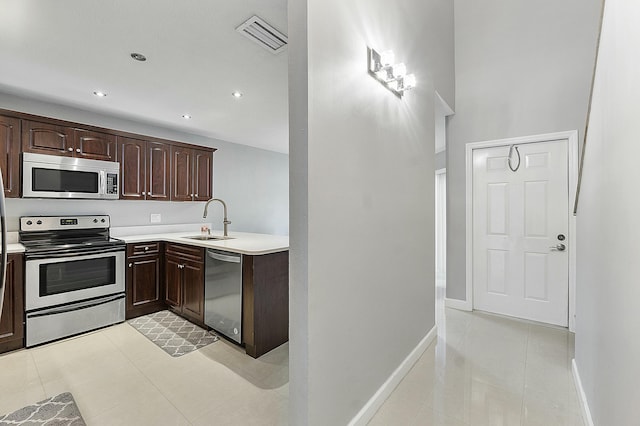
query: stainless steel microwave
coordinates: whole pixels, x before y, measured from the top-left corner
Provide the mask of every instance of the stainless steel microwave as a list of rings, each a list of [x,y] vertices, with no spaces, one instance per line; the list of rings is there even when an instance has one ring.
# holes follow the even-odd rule
[[[24,153],[22,166],[23,198],[61,198],[84,199],[119,199],[119,163],[97,160],[28,153]]]

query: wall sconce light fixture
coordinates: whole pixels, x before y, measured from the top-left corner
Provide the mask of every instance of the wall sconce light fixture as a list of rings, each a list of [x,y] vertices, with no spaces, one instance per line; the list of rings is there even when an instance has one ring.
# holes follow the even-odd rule
[[[392,51],[384,51],[379,53],[370,47],[367,47],[368,59],[368,73],[396,95],[401,98],[405,91],[409,90],[415,87],[416,83],[416,79],[414,74],[407,74],[406,64],[402,63],[395,63],[395,57]]]

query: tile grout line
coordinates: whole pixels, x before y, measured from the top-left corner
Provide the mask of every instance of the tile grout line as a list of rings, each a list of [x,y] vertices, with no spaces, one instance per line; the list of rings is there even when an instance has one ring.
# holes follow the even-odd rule
[[[33,357],[33,352],[26,348],[24,349],[28,351],[28,353],[29,357],[32,361],[38,375],[38,379],[40,383],[41,388],[45,398],[49,397],[49,396],[44,386],[44,385],[38,364],[36,361],[34,355]]]
[[[529,342],[531,331],[532,324],[529,324],[527,328],[527,335],[525,347],[525,352],[524,369],[523,376],[524,376],[522,392],[521,411],[520,424],[523,426],[525,423],[525,402],[526,382],[528,362],[528,352]]]
[[[122,353],[127,360],[145,379],[149,384],[158,391],[161,396],[181,415],[188,425],[192,425],[191,421],[188,418],[168,397],[133,361],[127,354],[127,353],[118,346],[111,338],[107,333],[107,339],[111,342],[118,351]],[[136,331],[141,337],[146,338],[133,327],[126,322],[121,324],[126,324],[127,327],[130,327]],[[168,353],[167,356],[171,356]]]

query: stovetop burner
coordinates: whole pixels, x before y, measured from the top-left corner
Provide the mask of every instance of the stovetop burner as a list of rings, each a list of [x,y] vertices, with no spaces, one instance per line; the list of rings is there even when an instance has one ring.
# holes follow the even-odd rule
[[[109,237],[110,217],[102,215],[103,216],[48,216],[20,217],[20,241],[25,247],[26,256],[42,256],[46,255],[55,256],[70,254],[77,254],[105,251],[124,250],[125,245],[124,241]]]

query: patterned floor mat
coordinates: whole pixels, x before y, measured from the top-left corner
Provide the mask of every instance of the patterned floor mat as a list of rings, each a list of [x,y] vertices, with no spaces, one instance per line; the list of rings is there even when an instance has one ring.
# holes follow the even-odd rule
[[[0,425],[45,425],[68,426],[87,426],[83,419],[71,393],[67,392],[25,407],[6,415],[0,417]]]
[[[165,310],[129,320],[128,323],[151,341],[170,355],[174,357],[178,357],[217,341],[219,337],[212,333],[201,328],[178,316],[169,311]]]

